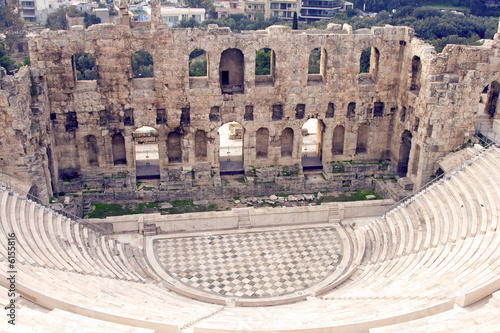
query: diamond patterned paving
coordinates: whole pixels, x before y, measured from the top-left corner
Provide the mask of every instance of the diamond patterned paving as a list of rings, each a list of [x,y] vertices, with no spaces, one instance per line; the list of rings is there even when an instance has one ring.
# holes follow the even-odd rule
[[[228,297],[249,298],[271,297],[291,294],[306,289],[323,280],[333,272],[342,258],[343,249],[340,237],[333,227],[319,228],[278,230],[259,232],[248,232],[202,236],[158,239],[154,240],[154,248],[159,262],[168,274],[183,284],[210,293]]]

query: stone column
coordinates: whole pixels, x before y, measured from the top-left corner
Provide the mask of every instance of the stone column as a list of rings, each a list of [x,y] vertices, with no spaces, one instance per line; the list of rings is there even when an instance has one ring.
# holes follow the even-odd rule
[[[161,7],[160,0],[152,0],[150,1],[151,9],[151,28],[154,29],[157,25],[162,23],[161,18]]]

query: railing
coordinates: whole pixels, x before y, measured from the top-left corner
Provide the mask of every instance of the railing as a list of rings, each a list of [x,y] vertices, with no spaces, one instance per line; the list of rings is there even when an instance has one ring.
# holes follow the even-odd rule
[[[381,217],[384,219],[388,216],[390,212],[399,206],[408,201],[409,201],[419,193],[423,192],[426,193],[427,189],[432,185],[442,179],[445,179],[445,176],[449,175],[450,172],[444,173],[438,176],[411,193],[411,194],[405,197],[386,209]],[[484,148],[471,155],[462,161],[456,164],[451,170],[462,169],[467,165],[467,163],[473,160],[477,157],[486,153],[487,149],[488,149],[492,146],[496,145],[495,142],[490,142],[484,146]]]
[[[25,195],[27,199],[28,199],[37,203],[60,214],[77,222],[86,224],[90,226],[103,232],[107,231],[104,228],[89,221],[81,218],[75,215],[64,210],[52,208],[50,205],[44,203],[42,199],[11,184],[10,182],[0,179],[0,187],[16,191],[18,194]]]
[[[483,123],[479,123],[476,125],[475,132],[475,136],[484,143],[487,144],[493,141],[497,143],[498,144],[500,144],[500,133],[495,132],[492,128],[490,128],[486,125]]]

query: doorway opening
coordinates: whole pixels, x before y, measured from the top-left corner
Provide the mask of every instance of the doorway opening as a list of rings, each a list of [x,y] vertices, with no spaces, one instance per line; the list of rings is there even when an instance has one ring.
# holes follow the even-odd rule
[[[244,174],[243,159],[243,141],[244,129],[242,125],[236,122],[230,122],[221,126],[218,131],[220,141],[219,152],[220,175]]]
[[[158,133],[156,129],[147,126],[143,126],[133,132],[136,167],[136,179],[160,179],[159,157],[158,140]]]
[[[301,163],[304,170],[322,169],[322,138],[323,130],[324,126],[321,120],[315,119],[309,119],[302,127],[302,148],[301,157],[302,155]]]
[[[408,172],[409,158],[410,157],[411,145],[412,134],[407,130],[405,130],[402,134],[399,154],[398,169],[398,176],[401,177],[406,177]]]

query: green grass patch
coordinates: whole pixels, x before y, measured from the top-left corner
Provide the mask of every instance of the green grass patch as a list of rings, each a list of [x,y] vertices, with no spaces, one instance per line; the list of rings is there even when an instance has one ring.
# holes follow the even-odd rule
[[[181,207],[194,206],[194,205],[192,200],[175,200],[171,202],[172,206],[176,208],[179,207]]]
[[[94,204],[95,208],[93,212],[89,214],[89,218],[104,218],[108,216],[116,216],[125,215],[127,210],[123,209],[122,205],[116,204]]]
[[[290,195],[286,194],[277,194],[277,197],[281,197],[286,198]]]

